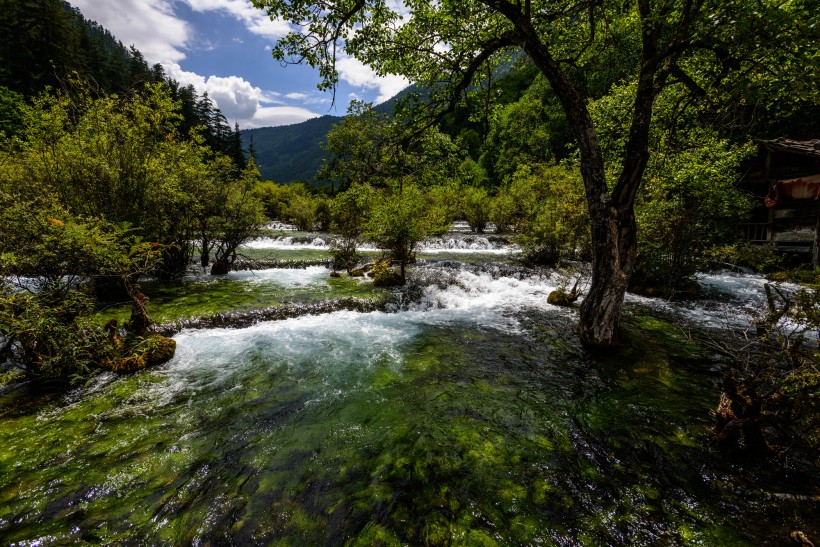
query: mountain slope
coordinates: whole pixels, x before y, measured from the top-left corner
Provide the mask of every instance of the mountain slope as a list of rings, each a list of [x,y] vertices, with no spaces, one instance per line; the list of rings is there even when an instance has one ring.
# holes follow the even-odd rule
[[[332,126],[342,120],[342,116],[326,115],[293,125],[256,128],[241,131],[243,147],[247,152],[252,137],[256,155],[255,159],[263,178],[280,183],[288,183],[300,181],[315,182],[314,177],[327,153],[320,148]],[[395,96],[374,108],[377,112],[391,114],[399,100],[415,90],[415,86],[410,86]]]
[[[255,151],[255,160],[263,178],[280,183],[288,183],[302,180],[313,182],[314,176],[326,154],[320,147],[332,125],[340,121],[343,117],[326,115],[296,124],[281,126],[256,128],[241,131],[243,146],[247,150],[252,140]]]

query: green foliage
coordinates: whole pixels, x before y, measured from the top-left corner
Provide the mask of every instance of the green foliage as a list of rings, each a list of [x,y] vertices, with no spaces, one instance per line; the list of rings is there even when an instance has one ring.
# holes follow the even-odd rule
[[[5,87],[0,86],[0,142],[17,135],[22,124],[22,118],[21,111],[24,104],[24,100],[23,96]]]
[[[131,278],[151,269],[158,258],[161,248],[142,241],[124,226],[115,226],[100,220],[78,218],[54,201],[46,198],[0,193],[0,275],[25,276],[38,292],[46,294],[64,294],[76,288],[81,283],[96,276],[114,276]]]
[[[173,349],[168,341],[143,342],[149,322],[143,299],[134,284],[145,273],[179,275],[189,264],[195,238],[201,237],[205,251],[215,249],[216,267],[228,268],[239,245],[255,235],[264,219],[261,202],[250,194],[259,177],[251,164],[238,178],[235,164],[225,156],[214,157],[195,132],[188,140],[177,132],[183,119],[167,88],[157,84],[126,98],[112,96],[94,97],[88,87],[74,82],[60,95],[41,94],[22,108],[23,130],[0,153],[0,274],[2,278],[0,330],[3,358],[14,366],[12,375],[71,382],[101,368],[126,371],[169,357]],[[132,299],[134,310],[126,339],[119,338],[113,325],[107,333],[87,319],[94,304],[92,292],[102,293],[116,287]]]
[[[390,137],[388,117],[375,111],[370,104],[354,100],[349,106],[347,115],[327,133],[327,142],[323,147],[328,156],[316,174],[317,180],[333,180],[341,191],[354,183],[365,182],[372,184],[382,183],[390,168],[387,157]]]
[[[141,241],[127,230],[99,220],[85,220],[72,215],[58,204],[45,198],[29,198],[19,195],[0,194],[0,321],[0,358],[13,364],[12,374],[20,374],[29,379],[75,382],[115,359],[116,349],[106,338],[105,331],[89,319],[94,307],[94,299],[89,295],[95,278],[116,277],[129,287],[134,277],[152,268],[161,250]]]
[[[212,230],[208,235],[209,240],[215,242],[215,260],[211,270],[212,274],[226,274],[237,258],[237,249],[245,242],[260,235],[265,219],[262,202],[253,195],[253,190],[259,181],[259,173],[252,160],[243,171],[239,179],[229,179],[221,185],[219,197],[220,201],[215,216],[209,219],[209,226]]]
[[[307,190],[304,186],[297,185],[289,187],[290,192],[282,212],[285,219],[299,230],[304,231],[312,231],[316,228],[317,216],[316,206],[317,204],[316,200]]]
[[[690,147],[666,155],[659,153],[654,155],[647,172],[643,194],[639,198],[636,214],[639,230],[639,256],[633,280],[637,284],[672,291],[687,284],[694,273],[708,266],[708,250],[715,245],[734,240],[739,236],[736,226],[747,216],[751,206],[750,199],[735,187],[740,163],[749,152],[749,148],[734,146],[707,133],[691,135]]]
[[[22,109],[24,125],[22,138],[9,147],[0,168],[9,192],[54,198],[72,214],[131,226],[146,240],[161,244],[165,254],[160,274],[169,277],[177,276],[186,269],[194,250],[193,240],[202,239],[205,263],[209,247],[230,231],[224,226],[243,217],[235,197],[238,188],[245,188],[235,163],[225,156],[213,157],[197,130],[187,137],[178,131],[184,119],[168,88],[159,84],[147,85],[143,91],[122,98],[115,96],[94,97],[87,85],[74,81],[66,92],[56,95],[42,94]],[[254,201],[243,189],[243,201]],[[236,239],[237,231],[229,238]]]
[[[775,252],[772,246],[756,244],[748,242],[735,242],[731,243],[719,244],[706,250],[704,257],[709,263],[720,265],[730,265],[734,267],[743,267],[757,270],[761,272],[769,272],[781,265],[783,257]]]
[[[414,260],[417,246],[423,239],[429,236],[443,234],[449,227],[449,223],[444,212],[439,209],[430,207],[424,191],[414,184],[395,184],[377,193],[372,200],[372,209],[366,225],[366,236],[380,248],[388,252],[390,258],[400,264],[402,283],[405,278],[405,265]]]
[[[38,93],[48,86],[58,89],[67,75],[75,71],[96,82],[100,89],[107,92],[122,92],[146,82],[160,82],[164,76],[160,67],[149,67],[140,52],[121,43],[109,32],[94,22],[86,20],[79,11],[61,0],[30,0],[26,2],[2,0],[0,4],[0,33],[5,37],[0,48],[0,84],[24,94]]]
[[[396,273],[390,266],[390,260],[377,260],[374,264],[369,274],[373,279],[374,286],[380,287],[400,285],[404,282],[400,274]]]
[[[447,223],[451,223],[462,215],[462,199],[461,192],[464,186],[457,180],[452,180],[436,186],[430,187],[425,190],[430,207],[439,211],[446,220]]]
[[[505,187],[501,188],[493,203],[493,218],[499,227],[511,226],[515,232],[517,242],[523,246],[525,260],[541,264],[554,264],[563,258],[583,258],[589,255],[589,231],[585,200],[579,172],[564,166],[537,165],[521,165]]]
[[[66,382],[76,382],[98,369],[101,363],[113,355],[112,347],[106,343],[104,330],[87,320],[93,308],[93,300],[87,295],[80,292],[72,292],[58,298],[52,293],[35,294],[13,290],[5,281],[0,286],[0,334],[5,344],[0,354],[16,368],[9,371],[13,374],[22,373],[25,378],[37,380],[44,379]]]
[[[10,159],[17,167],[10,173],[9,182],[13,188],[33,188],[41,192],[51,192],[73,213],[138,226],[146,239],[163,243],[185,246],[190,238],[190,228],[183,222],[192,206],[192,197],[186,192],[203,174],[204,150],[194,142],[179,140],[174,127],[180,118],[167,90],[159,86],[147,87],[145,94],[122,99],[113,96],[93,99],[82,86],[75,95],[39,96],[25,112],[25,140]]]
[[[330,204],[331,222],[331,228],[340,236],[332,240],[331,247],[335,268],[344,268],[349,273],[358,263],[360,256],[357,251],[358,242],[366,228],[366,221],[373,196],[372,188],[365,184],[354,184],[346,190],[336,195]]]
[[[473,232],[484,233],[490,216],[490,199],[488,193],[483,188],[467,187],[463,191],[463,214],[470,227]]]
[[[271,181],[262,181],[257,183],[252,191],[254,196],[262,202],[265,215],[271,220],[284,218],[284,206],[287,200],[289,194],[288,187]]]
[[[512,175],[519,165],[526,164],[545,163],[556,157],[560,157],[566,154],[567,144],[571,141],[564,113],[543,77],[538,77],[526,92],[518,101],[497,107],[492,115],[490,129],[483,147],[481,161],[491,179],[496,185]]]

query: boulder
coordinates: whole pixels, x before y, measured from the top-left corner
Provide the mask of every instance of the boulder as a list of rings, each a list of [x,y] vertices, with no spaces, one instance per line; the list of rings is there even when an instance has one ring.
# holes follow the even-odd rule
[[[136,339],[124,352],[131,351],[129,355],[108,362],[107,365],[116,372],[134,372],[146,368],[160,365],[170,360],[175,355],[176,341],[158,334],[152,334],[146,337]]]
[[[580,294],[573,292],[567,292],[559,289],[553,291],[548,295],[547,300],[548,303],[553,305],[567,307],[571,307],[578,298]]]

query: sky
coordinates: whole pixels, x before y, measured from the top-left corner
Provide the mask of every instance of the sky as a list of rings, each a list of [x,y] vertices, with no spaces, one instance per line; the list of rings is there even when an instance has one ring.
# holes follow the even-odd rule
[[[340,78],[334,107],[331,93],[317,91],[318,72],[306,66],[282,65],[271,57],[271,46],[290,29],[283,21],[271,21],[264,11],[254,8],[249,0],[69,0],[85,17],[102,25],[126,46],[134,45],[144,56],[149,65],[160,63],[168,75],[184,85],[193,84],[200,94],[207,92],[231,124],[237,121],[242,129],[291,124],[326,114],[343,115],[352,98],[377,103],[384,102],[408,85],[403,78],[395,76],[381,77],[352,57],[344,56],[337,61]]]

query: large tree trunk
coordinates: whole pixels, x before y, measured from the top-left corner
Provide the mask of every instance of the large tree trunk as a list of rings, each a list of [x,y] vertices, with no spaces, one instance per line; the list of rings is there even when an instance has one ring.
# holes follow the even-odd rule
[[[590,212],[593,248],[592,277],[590,288],[581,306],[578,332],[582,342],[587,346],[608,347],[616,344],[620,323],[620,317],[625,295],[637,254],[636,227],[633,213],[631,208],[621,213],[614,207],[602,207]]]
[[[533,26],[529,13],[521,10],[520,4],[495,0],[484,0],[489,6],[505,15],[515,25],[518,43],[550,83],[560,102],[575,135],[581,155],[581,168],[589,210],[593,251],[593,273],[590,288],[582,305],[578,330],[583,343],[590,346],[605,347],[615,345],[620,324],[620,314],[637,253],[637,230],[634,215],[634,203],[649,156],[649,135],[654,99],[674,65],[675,55],[667,55],[665,68],[659,70],[657,48],[659,37],[664,28],[653,14],[649,2],[639,2],[642,30],[642,46],[641,65],[628,139],[617,182],[611,190],[607,182],[602,149],[596,129],[585,101]],[[684,38],[694,12],[689,4],[677,26],[678,39]]]

